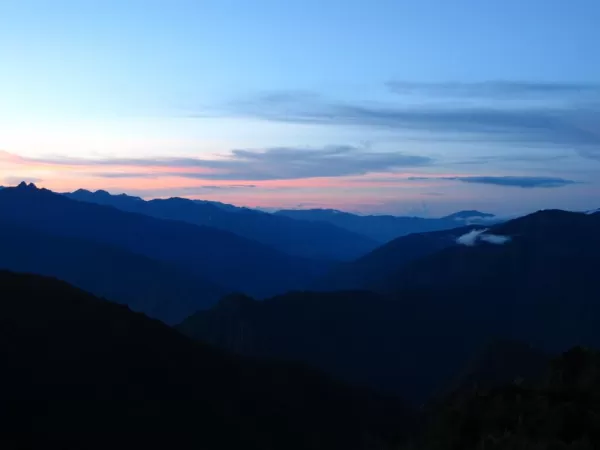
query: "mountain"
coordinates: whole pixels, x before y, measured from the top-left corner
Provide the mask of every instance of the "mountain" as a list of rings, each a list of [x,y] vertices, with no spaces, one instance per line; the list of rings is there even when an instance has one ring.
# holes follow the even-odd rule
[[[0,436],[2,448],[122,449],[141,448],[199,448],[211,450],[240,449],[344,450],[349,449],[394,448],[412,421],[410,413],[399,401],[347,386],[305,366],[242,358],[192,341],[162,323],[130,311],[127,307],[106,302],[57,280],[31,275],[21,275],[0,271],[0,370],[2,374],[0,416],[3,430]]]
[[[516,339],[535,343],[541,347],[556,350],[563,349],[564,343],[594,345],[600,344],[600,335],[596,332],[594,321],[600,314],[600,306],[593,301],[600,293],[600,286],[596,281],[596,268],[600,263],[600,216],[556,210],[546,210],[491,227],[472,245],[453,246],[410,264],[400,273],[388,280],[387,292],[397,294],[409,291],[427,291],[432,303],[424,302],[419,306],[424,309],[433,308],[448,315],[449,321],[459,309],[469,309],[474,320],[480,314],[479,320],[490,320],[489,324]],[[445,298],[447,306],[438,299]]]
[[[484,225],[497,222],[492,214],[488,214],[475,211],[464,211],[441,218],[436,219],[415,217],[400,217],[388,215],[369,215],[363,216],[330,209],[312,209],[308,210],[277,210],[276,215],[288,217],[295,219],[316,222],[325,222],[368,237],[381,243],[388,242],[396,238],[413,233],[417,233],[450,229],[472,224],[479,224]]]
[[[81,189],[65,196],[72,199],[100,204],[113,206],[125,211],[140,213],[158,218],[176,220],[223,229],[270,246],[288,254],[316,259],[349,260],[356,258],[375,248],[379,244],[367,237],[327,223],[316,223],[296,220],[259,211],[220,203],[185,199],[181,198],[160,199],[145,201],[140,198],[124,195],[112,195],[104,191],[91,192]]]
[[[307,363],[351,384],[368,387],[384,394],[396,395],[416,405],[422,404],[461,370],[479,346],[479,330],[462,329],[445,322],[445,318],[432,311],[425,317],[412,313],[421,298],[417,295],[407,296],[402,302],[365,291],[341,291],[337,292],[294,292],[260,301],[239,295],[228,296],[208,310],[198,312],[177,326],[181,332],[199,341],[209,343],[243,355]]]
[[[244,355],[308,363],[325,371],[335,377],[356,385],[368,386],[381,392],[394,394],[410,399],[411,392],[417,392],[428,380],[415,378],[406,366],[414,367],[418,356],[412,350],[420,351],[418,342],[406,341],[401,319],[404,309],[400,303],[391,301],[373,293],[356,291],[324,293],[308,292],[294,292],[261,301],[256,301],[244,295],[227,296],[209,310],[196,313],[177,327],[183,333],[200,341],[210,343]]]
[[[447,230],[423,233],[416,233],[397,238],[360,258],[355,261],[334,267],[330,272],[315,282],[311,287],[316,290],[347,290],[364,289],[379,290],[386,284],[387,280],[394,278],[398,272],[402,271],[405,265],[451,246],[458,245],[456,241],[459,237],[473,230],[482,229],[481,226],[474,225]]]
[[[258,303],[246,300],[243,305],[233,308],[218,304],[210,310],[197,313],[182,323],[179,328],[188,335],[249,355],[266,355],[308,362],[350,382],[362,384],[381,391],[395,393],[419,404],[448,384],[485,342],[495,338],[522,341],[544,351],[561,351],[575,345],[600,346],[600,335],[597,324],[600,319],[600,285],[596,281],[597,268],[600,264],[599,216],[559,211],[542,211],[495,226],[487,230],[463,231],[472,239],[459,239],[468,245],[453,245],[406,264],[381,285],[383,296],[365,292],[291,293]]]
[[[222,230],[170,220],[162,220],[140,214],[124,212],[112,207],[77,201],[44,189],[23,184],[16,188],[8,188],[0,191],[0,207],[4,221],[59,236],[90,240],[122,248],[128,251],[170,264],[223,287],[228,291],[241,291],[260,297],[274,294],[305,285],[311,279],[321,274],[330,267],[327,263],[290,256],[256,242]]]
[[[442,217],[443,220],[466,221],[464,222],[475,221],[485,219],[491,220],[495,218],[494,214],[485,213],[475,210],[464,210]]]
[[[178,323],[186,317],[200,309],[205,309],[214,303],[224,294],[225,290],[198,275],[194,275],[184,270],[176,268],[169,264],[127,251],[121,248],[85,239],[52,235],[29,228],[8,223],[0,218],[0,268],[21,272],[35,273],[59,278],[94,294],[129,306],[132,310],[139,311],[170,324]]]
[[[209,204],[231,212],[240,212],[255,211],[252,209],[244,207],[240,207],[233,205],[221,202],[216,201],[200,200],[197,199],[192,202],[203,205]],[[98,193],[98,191],[95,192]]]

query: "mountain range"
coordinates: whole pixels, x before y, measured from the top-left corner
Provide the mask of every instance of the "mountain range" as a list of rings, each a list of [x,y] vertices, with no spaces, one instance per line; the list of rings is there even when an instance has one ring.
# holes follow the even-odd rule
[[[356,260],[338,265],[325,275],[317,280],[311,285],[311,289],[328,291],[366,289],[377,291],[384,289],[386,284],[407,264],[451,246],[459,245],[456,239],[474,230],[484,229],[478,225],[472,225],[448,230],[410,234],[395,239],[379,247]]]
[[[554,359],[518,342],[498,341],[487,347],[468,366],[454,390],[432,402],[419,412],[408,409],[399,400],[341,383],[301,364],[243,358],[190,340],[165,325],[119,305],[104,301],[55,279],[0,271],[0,368],[3,372],[0,445],[4,448],[41,448],[88,449],[147,447],[224,449],[361,450],[377,449],[452,450],[556,448],[571,450],[592,450],[600,443],[600,428],[596,420],[600,411],[600,353],[577,346]]]
[[[169,324],[176,324],[198,310],[208,308],[226,293],[224,289],[201,277],[168,263],[152,259],[116,246],[104,244],[91,240],[50,234],[34,229],[5,222],[4,217],[0,221],[0,268],[9,268],[14,271],[53,276],[101,297],[128,305],[131,309],[161,320]]]
[[[505,222],[476,211],[463,211],[441,219],[393,218],[387,229],[373,216],[356,216],[330,211],[324,216],[342,216],[344,226],[319,219],[283,217],[212,202],[172,199],[156,201],[84,191],[60,195],[24,182],[17,187],[0,189],[0,267],[30,275],[0,271],[0,368],[3,374],[0,441],[4,448],[90,448],[154,446],[181,448],[452,450],[550,448],[588,450],[600,446],[599,405],[600,357],[584,347],[600,347],[600,285],[595,280],[600,261],[600,212],[579,213],[547,209]],[[373,229],[399,232],[405,219],[421,221],[418,232],[394,237],[377,247]],[[366,236],[344,227],[362,226]],[[356,247],[345,245],[359,235]]]
[[[594,275],[600,263],[600,241],[597,234],[600,216],[548,210],[483,229],[463,229],[454,244],[412,261],[402,260],[397,268],[390,261],[386,282],[380,285],[380,295],[364,291],[320,293],[298,292],[276,297],[259,303],[245,297],[228,298],[208,311],[200,311],[178,327],[186,334],[244,354],[307,361],[340,378],[404,397],[418,403],[423,402],[466,363],[480,344],[490,339],[503,338],[524,341],[546,351],[560,351],[575,345],[600,346],[600,334],[595,323],[600,316],[600,307],[594,300],[600,296],[600,288]]]
[[[349,260],[354,259],[375,248],[379,243],[361,234],[355,233],[328,223],[300,221],[247,208],[242,208],[219,203],[178,198],[160,199],[145,201],[141,198],[125,195],[112,195],[105,191],[92,192],[81,189],[64,195],[72,199],[111,206],[125,211],[140,213],[157,218],[176,220],[225,230],[272,247],[285,253],[302,257],[330,260]]]
[[[279,210],[275,214],[281,216],[317,223],[329,223],[336,226],[368,237],[380,243],[384,243],[408,234],[443,230],[455,228],[467,225],[488,225],[502,221],[491,214],[472,210],[462,211],[440,218],[407,217],[386,215],[359,215],[331,209],[312,209],[304,210],[299,209],[295,210]]]
[[[112,206],[125,211],[141,213],[158,218],[178,220],[227,230],[293,255],[322,259],[345,261],[357,259],[382,244],[398,237],[414,233],[451,229],[467,225],[496,223],[502,221],[492,214],[471,210],[460,211],[441,218],[429,218],[380,215],[363,216],[335,210],[280,210],[273,213],[211,201],[180,198],[158,199],[146,201],[141,198],[124,194],[112,195],[102,189],[94,192],[81,189],[64,195],[77,200]]]
[[[260,297],[271,295],[302,286],[331,267],[328,262],[291,256],[259,243],[224,230],[172,220],[163,220],[141,214],[125,212],[112,207],[73,200],[61,195],[23,183],[15,188],[7,188],[0,191],[0,209],[3,213],[4,222],[58,236],[89,240],[123,249],[159,261],[167,263],[210,283],[210,295],[214,290],[214,285],[221,286],[224,292],[240,291]]]

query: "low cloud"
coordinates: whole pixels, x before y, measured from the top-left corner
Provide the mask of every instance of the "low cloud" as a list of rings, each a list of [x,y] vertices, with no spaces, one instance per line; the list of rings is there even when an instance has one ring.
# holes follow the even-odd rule
[[[485,232],[489,229],[475,229],[461,236],[456,239],[457,244],[468,246],[475,246],[478,241],[483,241],[492,244],[498,245],[502,245],[510,241],[512,239],[508,236],[496,235],[492,234],[488,234]]]
[[[493,244],[500,245],[502,245],[510,241],[512,239],[508,236],[497,235],[489,234],[481,234],[479,237],[480,240]]]
[[[477,240],[477,237],[482,233],[486,231],[486,229],[475,229],[457,238],[456,241],[459,244],[467,246],[474,246]]]
[[[465,177],[410,177],[409,180],[453,180],[460,181],[465,183],[484,184],[509,187],[530,188],[557,188],[580,183],[576,181],[560,178],[553,177],[515,176],[467,176]]]

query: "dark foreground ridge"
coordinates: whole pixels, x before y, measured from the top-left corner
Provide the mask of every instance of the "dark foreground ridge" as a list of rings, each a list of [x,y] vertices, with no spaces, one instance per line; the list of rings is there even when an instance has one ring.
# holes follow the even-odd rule
[[[545,374],[537,380],[517,379],[500,386],[485,387],[475,387],[469,390],[457,391],[432,407],[428,414],[421,438],[412,444],[402,447],[408,450],[479,450],[483,449],[500,450],[590,450],[600,448],[600,353],[581,347],[576,347],[553,360]]]
[[[0,271],[0,370],[2,374],[0,416],[0,444],[2,448],[67,449],[148,448],[245,449],[314,449],[331,450],[391,448],[399,442],[401,430],[410,427],[409,416],[399,402],[341,384],[314,370],[293,364],[263,362],[242,358],[192,341],[165,325],[120,305],[109,303],[54,279]]]

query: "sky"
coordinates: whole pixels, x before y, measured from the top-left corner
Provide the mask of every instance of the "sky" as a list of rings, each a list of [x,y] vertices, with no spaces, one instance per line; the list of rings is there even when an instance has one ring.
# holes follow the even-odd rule
[[[505,216],[547,208],[582,210],[600,208],[600,1],[591,0],[235,0],[1,0],[0,11],[0,185],[13,185],[23,180],[60,192],[81,188],[157,198],[180,196],[265,208],[335,208],[359,213],[438,216],[462,209],[477,209]]]

